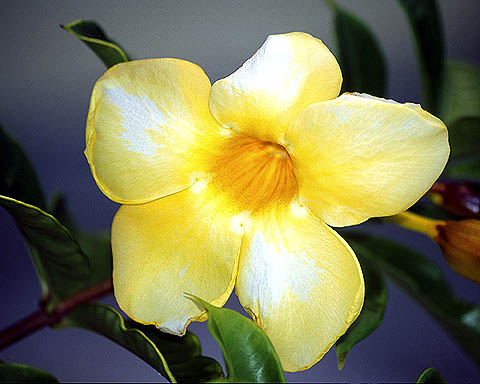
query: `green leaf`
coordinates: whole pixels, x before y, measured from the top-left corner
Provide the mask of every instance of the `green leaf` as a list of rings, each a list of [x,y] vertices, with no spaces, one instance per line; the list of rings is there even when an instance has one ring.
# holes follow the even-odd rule
[[[112,277],[112,264],[111,241],[109,232],[92,232],[83,230],[77,226],[68,207],[65,196],[61,193],[57,193],[49,204],[49,210],[53,216],[57,218],[62,224],[69,228],[71,232],[77,240],[88,259],[91,271],[87,286],[94,285]]]
[[[476,181],[480,181],[480,155],[477,154],[463,158],[455,159],[450,162],[447,167],[445,171],[445,175],[449,177],[463,179],[467,179]]]
[[[227,381],[236,382],[286,382],[280,361],[270,341],[263,331],[251,320],[232,310],[224,308],[219,308],[209,304],[201,299],[192,295],[186,295],[190,298],[199,306],[207,311],[209,316],[208,325],[209,330],[221,347],[227,368],[228,372]]]
[[[440,116],[448,126],[451,151],[451,160],[448,164],[444,175],[455,178],[480,180],[480,68],[472,64],[455,61],[449,61],[446,66],[445,77],[441,94],[442,94]]]
[[[400,4],[404,9],[414,34],[421,72],[423,85],[423,98],[427,108],[432,112],[436,113],[438,109],[438,89],[441,89],[442,77],[442,73],[444,65],[444,52],[443,29],[439,11],[435,0],[398,0]]]
[[[436,368],[432,367],[431,367],[422,372],[421,374],[417,380],[417,384],[422,383],[431,383],[446,384],[446,382],[443,376]]]
[[[0,383],[58,383],[59,381],[53,376],[47,372],[30,366],[19,364],[12,364],[0,363]]]
[[[466,117],[459,119],[449,127],[449,131],[451,150],[451,159],[448,163],[444,173],[447,177],[480,181],[480,117]]]
[[[0,194],[20,200],[39,207],[43,209],[45,206],[44,196],[34,170],[20,145],[7,134],[0,125]]]
[[[43,295],[51,294],[51,305],[53,306],[63,299],[85,288],[88,281],[90,270],[88,259],[71,233],[51,215],[32,205],[4,196],[0,196],[0,203],[12,216],[23,235],[31,252],[40,279]]]
[[[116,64],[129,61],[128,56],[120,46],[108,38],[104,31],[96,22],[89,20],[77,20],[67,25],[62,25],[61,27],[69,32],[76,37],[83,41],[102,61],[105,65],[109,68]]]
[[[480,151],[480,108],[478,117],[463,117],[456,120],[449,127],[449,138],[451,150],[451,159],[462,157],[479,155]],[[480,93],[478,97],[480,101]]]
[[[89,303],[81,306],[68,316],[61,325],[68,326],[74,326],[90,330],[106,337],[127,349],[148,363],[170,381],[191,382],[202,382],[214,379],[223,378],[223,373],[221,367],[214,359],[201,355],[201,348],[198,338],[188,331],[185,336],[180,337],[162,333],[152,326],[146,326],[130,321],[125,321],[118,312],[109,306],[97,303]]]
[[[368,26],[356,17],[350,13],[336,5],[333,1],[329,2],[334,13],[334,24],[337,41],[339,63],[342,70],[343,78],[343,83],[342,90],[349,92],[362,92],[381,97],[385,96],[386,82],[386,67],[384,55],[375,37]]]
[[[406,247],[389,240],[384,239],[371,235],[361,235],[357,233],[344,236],[359,256],[372,262],[388,274],[403,288],[433,315],[440,323],[457,341],[477,364],[480,364],[480,307],[456,298],[450,288],[443,274],[437,265],[420,254]]]
[[[88,260],[90,267],[90,274],[87,286],[95,285],[105,280],[112,278],[113,270],[111,244],[111,237],[109,232],[98,232],[98,233],[81,230],[79,229],[74,232],[76,238]]]
[[[67,204],[66,198],[63,192],[55,192],[48,203],[48,212],[53,216],[73,233],[76,227],[76,224],[74,220],[71,212]]]
[[[458,61],[449,60],[446,65],[442,90],[441,95],[441,100],[440,117],[444,120],[448,127],[451,135],[455,131],[451,125],[463,118],[480,118],[480,68],[476,65]],[[478,141],[478,132],[475,137]]]
[[[365,298],[363,307],[359,316],[346,332],[336,343],[336,351],[339,369],[343,368],[347,356],[352,347],[372,333],[377,328],[382,324],[387,301],[387,288],[384,282],[382,275],[377,271],[376,267],[366,260],[360,259],[365,282]]]

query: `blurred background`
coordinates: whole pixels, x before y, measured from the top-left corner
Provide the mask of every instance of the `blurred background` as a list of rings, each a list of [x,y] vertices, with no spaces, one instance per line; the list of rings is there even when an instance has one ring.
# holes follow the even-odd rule
[[[232,73],[259,48],[268,35],[293,31],[305,31],[321,39],[336,53],[330,8],[322,1],[208,1],[204,0],[178,1],[37,1],[1,0],[0,5],[0,44],[1,50],[0,91],[0,123],[23,147],[38,173],[41,184],[48,197],[57,191],[64,191],[75,218],[81,226],[97,230],[108,230],[118,205],[108,200],[97,188],[83,154],[85,124],[92,87],[105,68],[101,61],[81,42],[58,26],[79,19],[93,19],[134,58],[175,57],[191,61],[201,66],[213,82]],[[288,381],[369,382],[414,381],[423,370],[430,366],[438,368],[449,381],[475,381],[479,376],[479,370],[435,320],[401,291],[389,283],[389,301],[383,325],[368,338],[353,348],[342,372],[338,371],[334,348],[311,370],[287,375]],[[121,347],[93,333],[76,329],[58,330],[44,329],[0,352],[0,360],[27,364],[49,371],[61,381],[164,381],[153,369]],[[420,81],[412,35],[402,10],[395,0],[337,1],[365,21],[375,33],[386,55],[388,67],[388,97],[400,101],[420,102]],[[0,210],[0,330],[36,310],[40,291],[33,267],[21,236],[6,211]],[[438,2],[445,28],[446,49],[449,57],[467,60],[479,64],[480,4],[478,0],[443,0]],[[480,287],[464,280],[449,270],[437,246],[422,236],[398,229],[394,235],[403,241],[415,243],[417,248],[439,263],[457,294],[471,301],[480,302]],[[205,322],[190,327],[201,339],[205,354],[222,361],[221,352],[209,334]],[[227,306],[240,309],[237,299],[233,295]],[[392,228],[386,227],[383,231],[391,236]],[[105,301],[114,305],[113,297]]]

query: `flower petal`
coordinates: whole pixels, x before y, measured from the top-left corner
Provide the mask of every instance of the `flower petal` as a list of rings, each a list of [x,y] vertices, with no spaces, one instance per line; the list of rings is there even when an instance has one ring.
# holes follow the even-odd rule
[[[179,335],[183,334],[188,323],[193,320],[200,320],[201,311],[189,300],[183,296],[183,292],[191,293],[219,306],[225,303],[233,289],[237,271],[237,265],[242,235],[241,227],[231,224],[231,215],[225,213],[225,209],[213,199],[209,189],[201,182],[197,182],[189,189],[143,205],[125,205],[121,207],[115,217],[112,228],[113,275],[115,295],[120,307],[132,318],[144,324],[154,324],[163,331]]]
[[[216,136],[219,127],[209,110],[208,99],[211,87],[209,80],[201,68],[189,62],[176,59],[156,59],[129,62],[114,66],[99,79],[94,88],[88,117],[85,153],[90,164],[92,172],[101,190],[111,199],[123,203],[143,203],[188,188],[197,178],[202,171],[200,156],[206,142]]]
[[[428,190],[441,173],[449,156],[448,134],[443,122],[414,104],[403,104],[366,95],[345,94],[335,100],[314,104],[307,108],[289,128],[286,135],[287,149],[292,159],[299,190],[299,202],[309,207],[314,214],[332,226],[342,226],[358,224],[372,217],[393,215],[410,207]]]
[[[288,212],[278,213],[261,221],[255,221],[246,233],[242,247],[236,291],[241,303],[270,338],[281,360],[283,368],[288,371],[296,371],[306,369],[319,360],[357,317],[363,304],[364,290],[363,276],[357,259],[350,247],[337,233],[314,217],[304,208],[293,204]]]
[[[335,58],[322,41],[304,33],[295,32],[286,34],[269,36],[260,49],[235,72],[229,76],[214,83],[210,99],[211,110],[218,122],[224,126],[257,138],[282,144],[283,135],[290,122],[306,107],[312,103],[335,98],[340,91],[342,79],[341,71]]]

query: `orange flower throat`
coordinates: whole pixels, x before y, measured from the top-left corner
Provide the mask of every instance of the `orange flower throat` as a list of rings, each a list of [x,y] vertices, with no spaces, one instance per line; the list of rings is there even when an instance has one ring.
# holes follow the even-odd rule
[[[212,181],[231,201],[235,203],[239,211],[249,211],[253,213],[276,206],[289,204],[297,192],[297,184],[291,158],[283,146],[274,143],[263,141],[247,136],[239,136],[231,140],[223,147],[220,155],[215,162]]]

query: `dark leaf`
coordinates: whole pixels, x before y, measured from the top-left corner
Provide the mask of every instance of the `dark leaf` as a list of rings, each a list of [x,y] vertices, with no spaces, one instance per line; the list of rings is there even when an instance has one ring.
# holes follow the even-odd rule
[[[441,90],[441,102],[440,117],[446,122],[450,132],[453,130],[452,124],[463,118],[480,118],[480,69],[478,66],[464,62],[449,60],[445,69],[443,86]]]
[[[90,270],[88,259],[71,233],[51,215],[34,206],[0,195],[0,203],[12,216],[23,235],[31,252],[40,280],[44,297],[48,292],[52,295],[51,305],[54,306],[59,300],[64,299],[85,288],[88,282]]]
[[[386,80],[386,68],[384,55],[375,37],[368,26],[356,17],[338,6],[332,1],[331,3],[334,14],[334,23],[338,49],[338,58],[343,76],[343,91],[352,92],[362,92],[381,97],[385,96]]]
[[[96,22],[89,20],[78,20],[66,25],[62,25],[62,27],[76,37],[83,41],[102,61],[105,65],[109,68],[116,64],[129,61],[128,57],[121,47],[108,38],[104,31]]]
[[[88,259],[90,267],[90,274],[87,286],[94,285],[99,283],[112,277],[113,269],[112,262],[111,239],[109,232],[100,232],[96,233],[82,230],[77,230],[74,232],[77,240]]]
[[[445,171],[445,175],[452,178],[465,179],[480,182],[480,154],[477,154],[469,156],[452,160],[448,165]]]
[[[480,365],[480,307],[456,298],[450,288],[443,274],[437,265],[420,254],[406,247],[389,240],[383,239],[372,235],[344,234],[350,244],[359,256],[375,264],[390,275],[392,279],[396,282],[421,304],[445,327],[476,363]]]
[[[181,337],[171,335],[160,332],[155,327],[141,325],[132,321],[125,321],[118,312],[109,306],[97,303],[89,303],[81,306],[68,316],[61,325],[66,326],[74,326],[90,330],[106,337],[122,346],[142,359],[154,368],[170,381],[191,382],[202,382],[214,379],[223,378],[223,373],[219,364],[213,359],[201,355],[201,348],[198,338],[188,331],[185,336]]]
[[[19,144],[8,135],[0,125],[0,194],[11,197],[15,199],[20,200],[39,207],[45,209],[45,200],[34,170]]]
[[[64,225],[69,228],[71,232],[77,240],[88,259],[91,269],[90,277],[88,282],[88,286],[97,284],[112,277],[112,260],[110,236],[110,232],[91,232],[80,229],[76,224],[69,209],[65,196],[58,192],[51,201],[49,211]]]
[[[441,89],[444,65],[444,52],[443,29],[440,14],[435,0],[398,0],[400,4],[404,9],[413,31],[421,70],[423,86],[423,98],[427,109],[431,112],[436,113],[439,107],[438,90]]]
[[[69,228],[72,233],[75,232],[76,224],[74,220],[71,212],[67,204],[65,195],[61,192],[56,192],[50,200],[48,204],[48,212],[53,216],[61,223],[66,227]]]
[[[456,120],[449,127],[449,138],[451,149],[451,159],[454,159],[462,157],[478,155],[480,152],[480,107],[479,110],[479,117],[463,117]],[[480,101],[480,92],[478,97]]]
[[[336,343],[336,351],[339,369],[343,368],[346,359],[349,352],[353,346],[371,334],[377,328],[382,324],[387,301],[387,289],[382,276],[373,265],[361,257],[360,260],[365,282],[365,301],[360,315],[347,331]]]
[[[450,125],[449,132],[451,147],[451,158],[444,172],[445,177],[453,178],[480,181],[480,117],[466,117],[458,119]],[[478,97],[480,98],[480,93]]]
[[[0,383],[58,383],[59,381],[53,376],[47,372],[36,368],[25,365],[19,364],[10,364],[0,363]]]
[[[227,381],[238,382],[285,382],[283,370],[279,359],[269,339],[257,325],[251,320],[232,310],[224,308],[219,308],[209,304],[201,299],[190,295],[188,295],[198,306],[207,311],[209,316],[208,325],[209,330],[221,347],[227,368],[228,372]]]
[[[449,177],[475,180],[480,181],[480,69],[472,64],[450,61],[446,68],[444,85],[442,91],[441,116],[448,126],[451,146],[451,159],[444,174]]]

